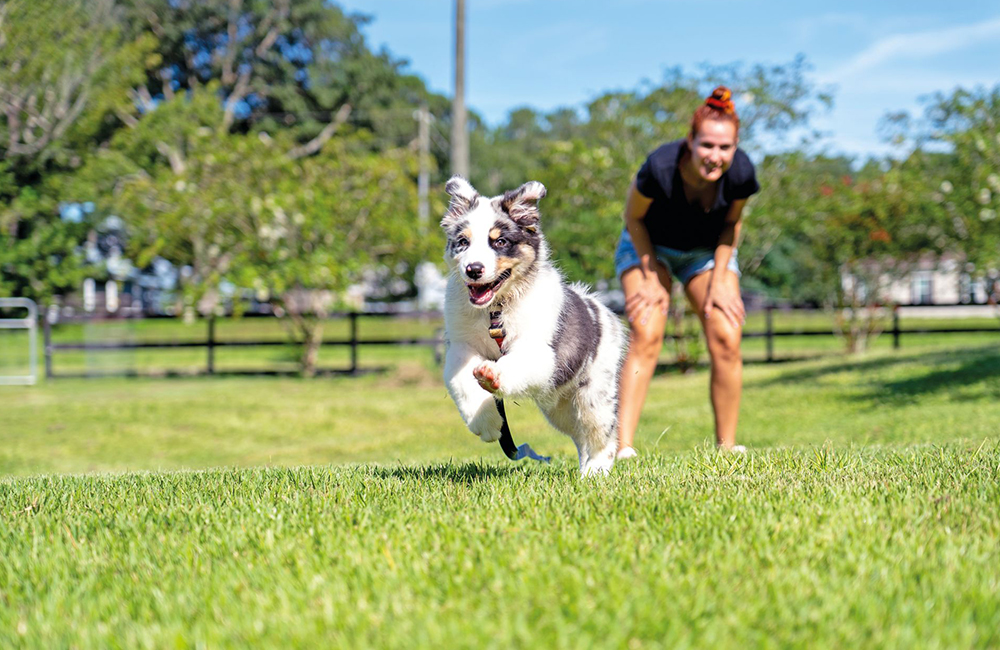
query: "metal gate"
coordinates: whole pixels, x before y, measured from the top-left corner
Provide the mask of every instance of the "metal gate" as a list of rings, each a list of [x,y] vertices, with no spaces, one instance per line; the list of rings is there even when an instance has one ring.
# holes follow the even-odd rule
[[[24,309],[28,314],[22,318],[6,318],[0,317],[0,333],[6,334],[13,333],[14,346],[21,345],[17,334],[17,330],[27,330],[28,362],[26,373],[18,374],[0,374],[0,385],[34,385],[37,380],[37,306],[32,300],[24,298],[0,298],[0,309]],[[0,373],[6,372],[0,366]],[[15,363],[15,370],[19,369]]]

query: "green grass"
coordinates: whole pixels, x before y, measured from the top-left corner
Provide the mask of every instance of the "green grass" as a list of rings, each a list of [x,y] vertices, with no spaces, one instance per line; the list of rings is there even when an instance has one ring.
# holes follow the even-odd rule
[[[628,647],[997,647],[1000,643],[1000,345],[981,342],[965,348],[926,347],[746,368],[740,440],[753,448],[747,457],[716,453],[707,444],[712,436],[706,371],[656,376],[636,441],[642,455],[599,480],[579,479],[572,443],[550,430],[532,405],[507,405],[515,438],[555,457],[552,466],[507,462],[496,445],[483,445],[464,429],[429,359],[404,361],[396,372],[353,379],[231,378],[64,380],[0,389],[0,520],[0,647]]]
[[[0,599],[0,644],[39,647],[484,647],[995,647],[1000,641],[998,470],[1000,451],[995,441],[978,446],[959,444],[892,450],[759,451],[747,458],[718,455],[710,450],[644,457],[601,481],[580,480],[572,463],[562,457],[552,466],[467,462],[409,465],[283,468],[21,479],[0,482]]]
[[[282,465],[496,459],[500,453],[496,446],[485,446],[465,430],[431,360],[406,361],[394,372],[359,377],[314,379],[247,377],[160,379],[51,380],[34,387],[7,387],[0,391],[0,474],[181,469],[226,466]],[[960,349],[933,347],[897,351],[878,351],[856,358],[838,356],[785,364],[746,366],[740,440],[757,448],[824,444],[889,445],[979,439],[1000,434],[1000,345],[981,345]],[[654,380],[636,439],[641,451],[682,452],[705,443],[713,438],[706,369],[684,375],[665,373]],[[571,442],[548,427],[533,404],[506,404],[514,436],[545,453],[574,454]]]

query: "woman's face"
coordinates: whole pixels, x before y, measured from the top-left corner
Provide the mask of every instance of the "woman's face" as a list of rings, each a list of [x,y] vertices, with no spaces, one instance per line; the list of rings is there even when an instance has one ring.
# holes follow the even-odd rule
[[[689,135],[688,142],[691,153],[691,164],[695,171],[705,180],[711,182],[719,180],[724,172],[728,170],[732,163],[738,143],[735,123],[725,120],[706,119],[702,123],[698,132],[692,139]]]

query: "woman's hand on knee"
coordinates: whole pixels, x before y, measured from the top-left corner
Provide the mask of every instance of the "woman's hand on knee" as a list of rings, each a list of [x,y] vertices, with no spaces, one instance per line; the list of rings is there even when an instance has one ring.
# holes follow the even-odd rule
[[[735,329],[739,329],[745,322],[746,315],[744,305],[738,287],[734,288],[723,282],[713,282],[709,286],[704,305],[705,319],[711,318],[713,309],[720,311],[729,321]]]
[[[640,268],[642,272],[643,278],[637,290],[628,297],[625,304],[625,312],[630,324],[638,321],[641,325],[646,323],[651,312],[656,309],[666,316],[669,304],[669,293],[661,283],[655,271],[652,267],[649,255],[642,255]]]

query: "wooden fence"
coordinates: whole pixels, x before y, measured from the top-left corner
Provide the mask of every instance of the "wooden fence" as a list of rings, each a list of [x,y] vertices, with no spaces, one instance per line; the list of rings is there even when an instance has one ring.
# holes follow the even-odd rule
[[[62,352],[73,351],[101,352],[118,350],[204,348],[206,352],[204,371],[197,374],[249,374],[253,375],[294,374],[290,371],[259,370],[221,371],[216,368],[216,351],[221,348],[242,347],[293,346],[302,344],[296,341],[262,341],[222,340],[217,336],[215,319],[207,319],[206,339],[194,341],[112,342],[53,342],[52,325],[43,317],[45,373],[46,378],[105,376],[110,375],[142,375],[135,371],[104,373],[57,373],[54,368],[57,355]],[[416,317],[428,319],[440,319],[442,314],[434,312],[382,313],[378,312],[347,312],[330,315],[330,319],[349,319],[348,337],[323,340],[322,346],[349,347],[349,363],[347,367],[331,370],[323,370],[323,374],[331,373],[356,375],[363,371],[358,361],[360,350],[367,346],[425,346],[435,350],[435,357],[439,360],[444,341],[438,336],[427,338],[390,338],[386,339],[362,338],[359,333],[359,318],[383,318]],[[763,331],[744,331],[744,339],[765,339],[765,362],[785,361],[775,355],[775,340],[789,337],[837,337],[834,330],[776,330],[774,315],[777,308],[769,307],[765,309],[765,326]],[[1000,333],[1000,318],[996,327],[950,328],[919,328],[901,329],[899,308],[893,310],[892,328],[884,330],[884,334],[891,335],[894,349],[900,349],[904,335],[925,334]],[[695,338],[700,334],[684,334],[677,336],[667,333],[666,339]],[[167,372],[157,374],[192,374]],[[78,319],[71,322],[84,322]]]

